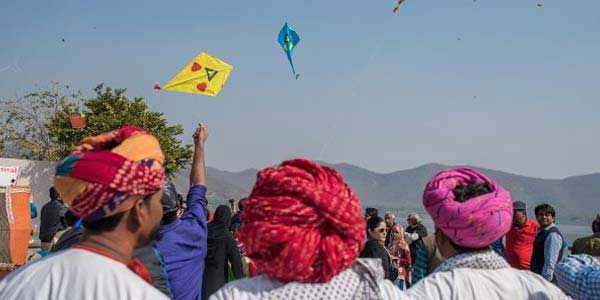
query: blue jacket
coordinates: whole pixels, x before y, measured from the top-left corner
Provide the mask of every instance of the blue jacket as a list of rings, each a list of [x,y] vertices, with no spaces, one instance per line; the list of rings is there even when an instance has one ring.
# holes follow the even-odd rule
[[[195,300],[200,298],[201,293],[202,281],[205,265],[205,258],[207,250],[207,219],[205,201],[206,187],[202,185],[191,186],[187,196],[187,207],[181,218],[169,224],[161,226],[156,244],[164,260],[164,266],[168,275],[169,283],[174,299],[179,300]]]

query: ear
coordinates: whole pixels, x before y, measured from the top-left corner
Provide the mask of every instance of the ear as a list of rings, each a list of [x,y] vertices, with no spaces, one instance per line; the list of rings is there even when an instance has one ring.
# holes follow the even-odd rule
[[[130,229],[135,232],[141,225],[149,213],[149,208],[146,202],[142,196],[132,196],[136,198],[135,199],[130,200],[134,202],[133,206],[129,212],[128,224]]]

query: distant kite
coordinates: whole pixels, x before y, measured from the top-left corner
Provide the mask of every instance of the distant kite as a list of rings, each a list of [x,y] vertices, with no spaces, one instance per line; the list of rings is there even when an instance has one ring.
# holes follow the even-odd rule
[[[291,29],[287,22],[286,22],[280,31],[278,37],[278,42],[286,54],[292,69],[292,72],[296,79],[301,75],[296,73],[293,62],[293,51],[300,40],[299,35],[295,31]]]
[[[393,9],[393,13],[395,14],[398,14],[399,9],[401,5],[406,1],[404,0],[397,0],[397,4],[396,5]]]
[[[69,118],[70,127],[74,129],[82,129],[86,127],[86,123],[85,119],[83,115],[70,115]]]
[[[172,91],[206,95],[211,96],[215,96],[219,94],[229,75],[234,68],[225,62],[217,58],[206,53],[201,53],[175,76],[162,88],[159,83],[155,83],[154,89],[158,90],[163,89],[168,91]]]

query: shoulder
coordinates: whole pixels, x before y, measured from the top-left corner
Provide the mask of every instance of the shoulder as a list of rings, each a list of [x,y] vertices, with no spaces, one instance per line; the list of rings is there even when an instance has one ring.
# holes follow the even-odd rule
[[[65,290],[70,291],[69,296],[75,298],[84,298],[92,290],[101,291],[106,298],[122,299],[126,298],[137,299],[166,299],[164,295],[143,280],[124,265],[105,257],[81,249],[69,249],[48,256],[31,264],[26,266],[5,278],[0,284],[0,298],[5,299],[32,298],[66,299]],[[36,289],[30,289],[33,285]]]
[[[367,241],[364,248],[362,252],[364,254],[368,254],[377,255],[383,252],[384,251],[383,246],[380,245],[379,242],[372,240],[368,240],[370,241]]]
[[[550,243],[557,242],[561,242],[563,239],[562,235],[558,229],[554,229],[556,230],[551,231],[546,238],[546,242],[552,242]]]
[[[593,236],[587,236],[589,237],[585,237],[579,238],[573,241],[573,246],[572,244],[573,249],[573,253],[574,252],[580,248],[584,247],[586,244],[590,242],[590,240],[594,238]]]
[[[408,291],[406,295],[419,299],[494,299],[524,299],[531,295],[546,295],[545,299],[565,299],[565,294],[553,284],[547,281],[540,276],[529,271],[523,271],[510,268],[505,268],[494,270],[459,268],[451,271],[441,272],[436,272],[421,280]],[[470,297],[462,297],[461,295],[470,295]]]
[[[281,286],[284,284],[263,275],[260,275],[255,277],[240,279],[229,283],[210,296],[209,300],[225,300],[229,299],[244,300],[264,299],[263,295],[273,289]]]
[[[379,281],[378,282],[378,286],[381,293],[382,299],[389,300],[396,300],[405,299],[403,294],[391,281],[387,280],[381,280]]]

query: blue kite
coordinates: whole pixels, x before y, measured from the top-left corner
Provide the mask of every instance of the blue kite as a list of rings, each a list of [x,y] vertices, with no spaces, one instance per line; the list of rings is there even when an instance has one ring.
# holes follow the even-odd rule
[[[295,46],[299,43],[300,39],[299,35],[293,30],[291,28],[286,22],[279,33],[278,38],[278,42],[286,53],[287,57],[292,69],[292,71],[296,79],[301,75],[296,73],[294,66],[292,57]]]

